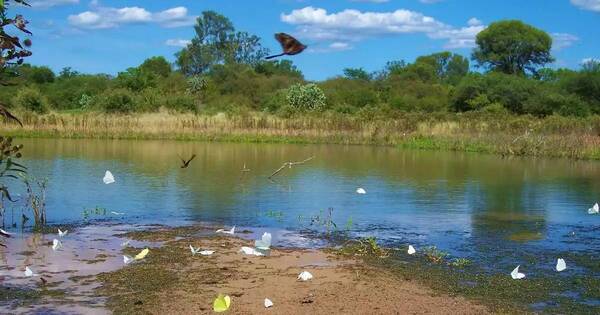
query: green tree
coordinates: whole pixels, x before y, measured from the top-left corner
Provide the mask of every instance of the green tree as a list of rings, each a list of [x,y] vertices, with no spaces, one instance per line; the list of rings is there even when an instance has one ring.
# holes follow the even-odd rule
[[[370,81],[371,79],[371,75],[366,71],[362,68],[345,68],[343,71],[346,78],[353,80],[357,80]]]
[[[145,60],[139,67],[140,70],[145,73],[149,73],[165,78],[171,74],[172,70],[171,64],[162,56],[155,56],[157,57],[152,57]]]
[[[214,64],[233,63],[240,63],[254,65],[269,53],[259,44],[260,38],[245,32],[236,32],[232,22],[226,17],[213,11],[204,11],[197,19],[195,27],[196,36],[192,40],[191,44],[184,48],[176,54],[177,59],[176,63],[183,73],[187,75],[196,75],[206,73]]]
[[[446,51],[425,56],[418,57],[415,63],[420,63],[427,64],[433,67],[437,76],[440,80],[440,81],[452,84],[457,84],[462,78],[468,74],[469,70],[469,63],[468,59],[458,54],[454,54]]]
[[[478,47],[474,49],[472,56],[479,66],[490,70],[503,72],[509,74],[524,74],[527,72],[535,73],[538,68],[554,60],[550,53],[552,45],[552,38],[545,32],[532,26],[517,20],[506,20],[493,23],[487,28],[478,34],[476,40]]]
[[[25,82],[32,82],[37,84],[52,83],[55,79],[55,75],[53,71],[49,68],[45,66],[32,66],[28,64],[23,65],[18,67],[18,72],[20,75],[20,79]]]
[[[262,61],[256,64],[255,69],[256,73],[263,74],[269,77],[275,75],[280,75],[295,78],[302,79],[304,78],[302,72],[294,65],[292,61],[288,60],[278,60],[274,61]]]

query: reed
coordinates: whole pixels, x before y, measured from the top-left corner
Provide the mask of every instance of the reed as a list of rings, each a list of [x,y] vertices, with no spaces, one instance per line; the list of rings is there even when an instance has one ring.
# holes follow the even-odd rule
[[[153,113],[140,113],[128,115],[107,114],[99,112],[53,112],[41,115],[28,112],[20,113],[25,127],[6,124],[0,125],[0,134],[18,137],[52,137],[75,138],[202,140],[207,141],[291,143],[316,143],[384,145],[415,149],[465,151],[512,155],[562,157],[578,159],[600,159],[600,115],[586,118],[572,118],[553,116],[541,119],[529,116],[491,115],[484,113],[448,113],[426,114],[414,113],[396,114],[392,117],[377,116],[366,119],[354,116],[332,113],[308,114],[285,118],[259,112],[232,115],[224,113],[212,114],[173,113],[164,111]]]

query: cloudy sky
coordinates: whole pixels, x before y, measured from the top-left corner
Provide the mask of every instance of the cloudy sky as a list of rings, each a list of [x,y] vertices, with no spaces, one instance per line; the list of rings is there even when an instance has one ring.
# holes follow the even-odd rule
[[[387,61],[404,59],[412,62],[417,56],[445,50],[469,55],[474,43],[474,37],[490,23],[500,19],[520,19],[550,33],[554,39],[555,67],[577,68],[585,58],[600,58],[600,40],[596,32],[600,27],[600,0],[305,0],[112,0],[30,0],[33,8],[11,7],[13,13],[23,13],[31,22],[29,27],[34,33],[33,57],[28,61],[34,64],[48,65],[56,71],[68,65],[81,72],[114,74],[128,67],[138,65],[148,57],[160,55],[174,61],[174,54],[193,37],[194,18],[205,10],[214,10],[230,18],[237,28],[261,36],[264,45],[274,53],[280,50],[273,36],[274,32],[286,32],[294,35],[310,47],[306,53],[293,57],[294,61],[309,79],[319,80],[339,74],[345,67],[363,67],[368,70],[380,70]]]

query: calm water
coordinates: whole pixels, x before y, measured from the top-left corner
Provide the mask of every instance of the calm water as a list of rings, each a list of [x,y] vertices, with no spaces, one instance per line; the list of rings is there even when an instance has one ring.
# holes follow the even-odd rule
[[[85,220],[113,221],[126,224],[153,223],[178,223],[190,220],[295,232],[323,231],[323,227],[311,225],[311,217],[326,214],[328,208],[333,208],[332,217],[339,229],[349,229],[352,236],[374,236],[392,246],[403,246],[409,243],[418,246],[434,245],[458,257],[467,257],[495,271],[508,273],[518,264],[534,261],[527,268],[528,276],[551,270],[561,252],[573,252],[595,256],[600,249],[600,216],[587,215],[587,209],[600,198],[600,163],[560,160],[502,158],[494,156],[443,152],[405,151],[394,148],[322,145],[236,144],[160,141],[50,140],[23,139],[25,162],[33,176],[48,178],[47,203],[48,218],[51,223],[79,223]],[[315,155],[312,161],[283,171],[272,182],[266,178],[284,162],[302,160]],[[307,246],[315,245],[304,238],[279,238],[280,243]],[[14,205],[6,211],[5,224],[20,217],[20,205]],[[193,153],[198,155],[188,169],[180,170],[178,154],[186,158]],[[104,185],[102,180],[105,170],[111,170],[116,179],[116,184]],[[87,215],[84,209],[106,208],[108,213]],[[570,263],[570,272],[590,272]],[[366,196],[355,193],[358,186],[367,190]],[[110,211],[121,212],[125,215],[111,215]],[[241,173],[244,164],[250,171]]]

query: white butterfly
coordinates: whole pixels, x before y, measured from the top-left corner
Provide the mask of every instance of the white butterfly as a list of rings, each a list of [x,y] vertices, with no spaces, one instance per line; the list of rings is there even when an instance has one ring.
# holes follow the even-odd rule
[[[128,240],[120,244],[121,247],[127,247],[131,241],[132,240]]]
[[[62,248],[62,244],[58,239],[54,239],[53,242],[53,243],[52,247],[53,251],[57,251],[57,250]]]
[[[231,230],[218,229],[216,232],[217,233],[229,234],[233,235],[235,232],[235,227],[234,225],[231,229]]]
[[[120,215],[124,215],[125,213],[118,212],[114,211],[111,211],[111,214],[119,216]]]
[[[298,279],[303,281],[307,281],[313,278],[313,275],[307,271],[304,271],[299,274]]]
[[[564,271],[567,268],[565,260],[561,258],[560,258],[557,260],[556,269],[558,272]]]
[[[261,253],[253,248],[249,247],[242,247],[240,250],[240,252],[244,253],[246,255],[263,256],[265,255]]]
[[[407,253],[410,255],[412,255],[416,253],[416,252],[415,248],[411,245],[409,245]]]
[[[133,262],[135,260],[130,256],[128,256],[124,255],[123,257],[123,261],[125,265],[127,265]]]
[[[261,240],[256,240],[255,243],[255,247],[261,250],[269,250],[270,247],[272,242],[272,237],[270,233],[265,232],[262,236]]]
[[[24,274],[27,277],[38,276],[40,275],[35,273],[27,266],[25,269]]]
[[[200,248],[195,249],[197,248],[195,248],[191,245],[189,245],[189,247],[193,256],[194,256],[199,253],[200,253],[201,249],[200,251]]]
[[[64,232],[59,229],[58,230],[58,236],[61,238],[67,235],[68,234],[68,230],[65,230]]]
[[[365,194],[367,193],[365,189],[361,188],[358,188],[356,191],[356,193],[361,194]]]
[[[525,278],[525,274],[519,272],[519,268],[520,266],[519,264],[511,273],[511,275],[512,279],[517,280]]]
[[[600,208],[598,204],[599,203],[597,203],[593,205],[593,207],[588,209],[588,214],[599,214],[600,212]]]
[[[270,299],[266,298],[265,297],[264,304],[265,308],[269,308],[273,306],[273,302]]]
[[[202,250],[204,251],[200,251],[199,254],[203,256],[209,256],[215,253],[215,251],[207,250]]]
[[[115,182],[115,179],[113,175],[110,171],[107,170],[103,179],[103,182],[108,185],[109,184],[111,184]]]
[[[8,237],[11,237],[9,236],[13,234],[11,233],[10,233],[2,229],[0,229],[0,234],[4,235]]]

